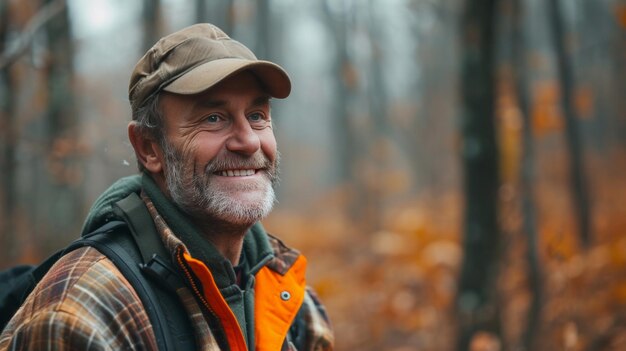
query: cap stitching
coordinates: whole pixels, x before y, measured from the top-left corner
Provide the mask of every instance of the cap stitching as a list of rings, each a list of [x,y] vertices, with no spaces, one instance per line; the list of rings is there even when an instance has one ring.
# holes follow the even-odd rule
[[[213,30],[213,35],[215,38],[216,39],[221,40],[226,39],[230,39],[230,37],[225,33],[223,31],[221,35],[217,30],[215,26],[211,26],[212,32]]]

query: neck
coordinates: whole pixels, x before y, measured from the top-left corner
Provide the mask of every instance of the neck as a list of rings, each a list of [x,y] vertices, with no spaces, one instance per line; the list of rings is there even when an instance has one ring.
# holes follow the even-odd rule
[[[233,266],[236,266],[239,262],[244,239],[246,233],[252,225],[237,225],[218,220],[209,219],[205,216],[200,220],[193,220],[194,223],[201,232],[202,236],[214,246],[224,257],[230,261]]]

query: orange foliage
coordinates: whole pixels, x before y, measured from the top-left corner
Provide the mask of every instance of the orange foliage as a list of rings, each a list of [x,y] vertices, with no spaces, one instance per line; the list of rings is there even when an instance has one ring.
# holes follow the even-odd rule
[[[356,89],[359,83],[359,74],[357,68],[352,64],[346,61],[342,67],[342,78],[345,85],[348,89]]]
[[[21,1],[9,1],[9,6],[11,6],[11,13],[12,17],[11,20],[18,24],[20,27],[24,27],[37,11],[41,4],[38,2],[30,0],[25,0]]]
[[[594,104],[594,94],[592,90],[588,87],[580,87],[576,89],[574,99],[574,106],[578,117],[585,119],[591,118],[593,112]]]
[[[352,220],[345,214],[346,192],[339,190],[323,198],[318,208],[305,214],[284,211],[273,213],[265,224],[269,230],[278,234],[290,245],[300,248],[309,258],[309,283],[315,287],[327,307],[337,333],[337,350],[450,350],[454,348],[455,295],[462,258],[462,196],[455,192],[419,197],[412,202],[385,207],[379,229],[363,230],[366,219]],[[536,184],[535,195],[544,298],[543,298],[537,350],[583,350],[599,338],[608,338],[617,346],[606,350],[617,350],[626,345],[626,330],[618,323],[626,317],[626,240],[622,234],[626,224],[621,205],[626,197],[626,185],[619,176],[626,168],[623,154],[608,158],[593,157],[590,169],[612,168],[614,172],[592,173],[594,245],[587,249],[580,248],[567,180],[567,162],[562,149],[536,155],[537,168],[543,173]],[[502,196],[501,217],[504,241],[499,286],[502,305],[503,334],[501,338],[486,332],[478,332],[472,340],[471,350],[497,350],[520,347],[532,296],[530,292],[525,234],[521,230],[523,216],[518,205],[520,194],[513,185],[507,185],[506,196]]]
[[[626,225],[619,206],[610,205],[625,195],[626,187],[618,175],[593,171],[590,186],[594,191],[592,206],[594,245],[586,249],[581,247],[577,234],[567,179],[565,156],[562,151],[549,151],[537,155],[539,169],[552,175],[543,177],[536,185],[535,202],[538,214],[539,248],[543,287],[542,311],[538,337],[539,345],[536,349],[588,350],[591,344],[603,337],[618,338],[626,336],[625,330],[613,328],[626,314],[626,290],[623,284],[626,278],[626,241],[621,234]],[[504,309],[504,320],[509,345],[519,343],[526,326],[525,316],[531,299],[526,263],[526,239],[520,225],[506,221],[511,242],[507,250],[501,280],[502,295],[507,297]],[[626,163],[617,161],[624,155],[602,158],[596,155],[590,159],[590,169],[611,169],[619,174],[626,169]],[[616,346],[601,350],[622,350]],[[548,163],[550,168],[544,167]]]
[[[47,166],[51,176],[59,184],[76,185],[83,181],[83,171],[78,161],[79,156],[86,156],[89,152],[89,146],[74,138],[64,137],[60,137],[53,141],[50,151],[47,156]]]
[[[564,125],[561,111],[559,105],[559,101],[560,95],[558,85],[556,81],[541,81],[536,83],[533,89],[533,104],[531,109],[532,129],[535,135],[539,136],[561,131]]]
[[[523,118],[516,99],[511,79],[505,80],[503,79],[500,83],[498,96],[499,96],[497,104],[498,137],[500,153],[500,164],[502,180],[506,183],[515,181],[519,173],[520,160],[522,151],[521,147],[522,141],[521,142],[523,123]]]
[[[562,131],[564,126],[563,116],[561,109],[560,93],[557,81],[541,81],[535,84],[533,91],[533,104],[531,113],[533,130],[535,135],[540,136]],[[586,119],[591,118],[593,112],[595,96],[592,90],[588,86],[577,87],[574,93],[573,106],[579,118]]]
[[[626,28],[626,4],[621,3],[621,4],[616,5],[615,10],[616,18],[617,22],[622,28]]]
[[[501,343],[499,339],[494,334],[482,331],[476,333],[472,338],[470,345],[470,351],[501,351]]]

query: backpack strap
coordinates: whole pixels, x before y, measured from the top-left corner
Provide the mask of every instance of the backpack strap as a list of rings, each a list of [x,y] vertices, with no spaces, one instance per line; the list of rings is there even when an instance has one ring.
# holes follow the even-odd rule
[[[74,245],[92,246],[110,259],[133,287],[143,304],[152,325],[159,350],[196,350],[195,337],[190,319],[176,292],[184,283],[171,263],[170,254],[165,248],[158,234],[151,216],[144,203],[135,192],[112,205],[114,212],[123,219],[123,230],[96,231],[97,233],[86,235]]]
[[[112,261],[132,286],[142,302],[151,323],[159,350],[197,350],[196,343],[191,322],[186,310],[175,291],[185,285],[171,263],[170,257],[157,234],[152,218],[144,204],[137,194],[133,194],[115,204],[115,211],[126,221],[111,221],[92,232],[73,242],[65,248],[55,253],[38,266],[28,266],[16,268],[11,273],[9,289],[0,292],[0,331],[4,328],[35,287],[61,257],[73,250],[87,246],[93,247]]]
[[[137,249],[133,240],[129,235],[120,231],[116,231],[111,233],[98,233],[94,235],[89,235],[69,246],[67,250],[72,250],[80,247],[87,246],[95,248],[113,262],[113,263],[131,285],[141,300],[150,320],[155,335],[157,346],[159,350],[171,350],[175,349],[173,340],[169,334],[167,327],[168,323],[164,313],[160,307],[160,302],[158,297],[141,273],[140,267],[136,253]]]
[[[171,263],[171,255],[165,248],[158,234],[152,218],[144,203],[135,192],[131,194],[113,205],[114,211],[123,218],[128,225],[138,249],[141,257],[141,270],[164,288],[173,292],[184,286],[184,283]]]
[[[161,314],[159,318],[167,323],[162,329],[167,330],[170,339],[163,339],[173,345],[166,350],[196,350],[195,337],[190,319],[176,292],[177,290],[186,286],[180,277],[178,272],[171,262],[171,253],[166,250],[156,229],[152,217],[144,203],[136,193],[131,194],[113,205],[114,211],[125,220],[132,235],[125,234],[127,238],[134,242],[135,254],[135,259],[142,274],[141,278],[149,284],[157,298],[156,312]]]
[[[127,223],[131,233],[136,243],[140,244],[138,247],[143,264],[149,262],[153,254],[156,254],[167,257],[167,253],[160,239],[155,235],[147,235],[157,232],[151,216],[143,202],[136,193],[131,193],[130,195],[112,205],[115,213],[122,218]]]

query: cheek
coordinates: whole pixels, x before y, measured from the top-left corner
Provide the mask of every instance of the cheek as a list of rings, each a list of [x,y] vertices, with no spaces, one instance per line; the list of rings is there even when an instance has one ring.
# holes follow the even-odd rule
[[[224,142],[214,135],[209,137],[204,137],[196,138],[189,146],[190,154],[196,163],[204,164],[216,157],[220,152],[221,149],[223,148]]]
[[[272,162],[276,160],[277,150],[277,144],[273,132],[270,131],[269,133],[261,135],[260,138],[261,144],[261,148],[263,152]]]

